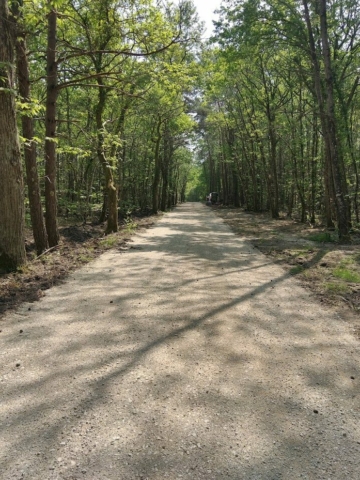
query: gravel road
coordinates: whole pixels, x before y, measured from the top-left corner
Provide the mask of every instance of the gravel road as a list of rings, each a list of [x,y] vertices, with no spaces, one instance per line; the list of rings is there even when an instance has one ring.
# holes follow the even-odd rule
[[[112,250],[72,275],[66,283],[52,289],[37,303],[23,305],[14,313],[7,314],[0,324],[0,478],[37,480],[228,479],[235,480],[360,479],[360,345],[348,324],[322,306],[292,278],[243,239],[236,235],[208,208],[200,204],[187,203],[167,214],[151,229],[136,236],[127,250]]]

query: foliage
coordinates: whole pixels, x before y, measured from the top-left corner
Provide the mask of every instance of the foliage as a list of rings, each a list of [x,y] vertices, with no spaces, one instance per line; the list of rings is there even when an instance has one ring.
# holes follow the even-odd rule
[[[359,4],[354,0],[326,1],[327,31],[323,31],[322,18],[314,2],[291,0],[227,0],[221,7],[214,37],[210,43],[201,43],[202,28],[192,1],[183,0],[177,5],[169,1],[136,0],[126,3],[115,0],[59,0],[48,2],[19,2],[18,31],[26,39],[32,98],[17,98],[18,116],[30,116],[35,127],[31,140],[23,136],[24,148],[36,146],[41,192],[46,182],[44,158],[45,131],[47,20],[50,11],[57,15],[57,98],[56,138],[51,137],[56,152],[58,215],[77,217],[83,221],[110,217],[110,193],[115,191],[119,201],[114,205],[121,217],[128,211],[163,211],[184,200],[203,200],[209,191],[218,191],[222,202],[258,212],[268,210],[276,220],[282,212],[303,222],[318,223],[337,228],[340,239],[344,236],[344,216],[348,232],[351,220],[360,225],[359,198],[360,185],[359,47]],[[325,233],[313,241],[332,241],[333,237]],[[342,215],[340,198],[352,218]],[[327,65],[326,40],[330,49],[331,65]]]
[[[118,238],[114,235],[108,235],[99,242],[101,247],[111,248],[115,246],[118,242]]]
[[[198,70],[196,58],[200,42],[201,29],[193,4],[186,0],[177,5],[167,1],[161,6],[151,0],[138,0],[125,4],[116,1],[82,0],[78,2],[59,0],[43,4],[39,1],[19,3],[28,46],[33,99],[26,101],[18,99],[18,109],[33,118],[35,131],[32,141],[36,143],[39,161],[42,189],[45,181],[42,158],[45,139],[44,129],[45,87],[46,66],[44,61],[47,43],[46,17],[51,8],[57,11],[58,66],[57,135],[56,140],[58,213],[67,217],[74,216],[86,220],[102,213],[101,220],[106,219],[106,170],[111,171],[119,196],[119,211],[124,213],[129,203],[135,209],[148,210],[153,206],[154,182],[156,175],[155,156],[158,156],[159,178],[156,190],[158,207],[166,208],[183,199],[191,154],[185,140],[194,128],[194,122],[188,114],[186,96],[194,87]],[[160,123],[157,140],[155,131]]]
[[[335,268],[332,273],[334,277],[339,278],[346,281],[346,282],[355,283],[360,283],[360,274],[342,266],[338,266],[340,267]]]
[[[202,86],[204,93],[203,100],[198,109],[200,133],[198,148],[203,159],[209,190],[219,190],[224,203],[241,205],[252,211],[270,210],[273,218],[278,218],[280,210],[303,221],[319,222],[331,227],[337,223],[340,239],[346,239],[350,221],[343,212],[351,212],[357,223],[359,218],[358,200],[359,184],[359,95],[358,91],[359,31],[360,26],[357,20],[360,8],[357,1],[321,2],[327,6],[328,31],[324,31],[319,12],[314,2],[289,0],[277,1],[229,0],[221,6],[212,46],[204,50],[202,62],[205,73]],[[330,44],[331,63],[327,64],[326,41]],[[307,23],[305,4],[309,12],[309,22]]]
[[[207,184],[203,167],[201,164],[193,164],[190,169],[188,179],[186,193],[186,199],[189,201],[203,201],[208,193],[207,188]]]
[[[346,284],[335,282],[325,282],[324,285],[325,288],[332,293],[337,294],[346,294],[348,291],[348,287]]]
[[[303,266],[299,265],[297,266],[295,266],[290,269],[290,274],[292,275],[296,275],[300,273],[304,272],[305,268]]]
[[[321,243],[330,242],[334,242],[335,240],[333,236],[328,232],[320,232],[322,233],[313,234],[308,236],[307,239],[312,241]]]
[[[130,215],[126,217],[124,221],[126,226],[125,231],[128,233],[132,233],[137,229],[138,225],[133,219]]]

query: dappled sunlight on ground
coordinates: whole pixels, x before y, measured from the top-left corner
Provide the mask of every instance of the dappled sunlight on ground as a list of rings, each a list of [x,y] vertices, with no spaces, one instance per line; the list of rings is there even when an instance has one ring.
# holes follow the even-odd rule
[[[7,316],[1,334],[1,400],[0,455],[3,478],[55,479],[142,479],[161,480],[165,478],[255,480],[308,478],[357,479],[360,473],[359,345],[344,322],[321,307],[284,271],[246,242],[239,239],[207,208],[187,203],[164,217],[156,227],[139,236],[126,252],[111,251],[74,274],[68,283],[52,289],[40,303],[23,305],[17,313]]]

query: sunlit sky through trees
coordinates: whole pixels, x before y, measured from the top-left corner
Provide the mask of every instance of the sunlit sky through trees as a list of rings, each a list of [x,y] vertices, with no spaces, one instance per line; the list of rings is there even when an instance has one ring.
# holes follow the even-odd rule
[[[193,0],[198,12],[200,19],[205,22],[206,27],[206,31],[205,33],[206,37],[210,36],[213,30],[212,20],[216,20],[217,16],[213,11],[219,9],[222,0]]]

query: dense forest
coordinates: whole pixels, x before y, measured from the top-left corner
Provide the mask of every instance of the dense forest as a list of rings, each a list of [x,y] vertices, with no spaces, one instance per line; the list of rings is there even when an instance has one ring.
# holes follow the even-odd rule
[[[360,115],[359,86],[360,70],[360,6],[356,0],[223,0],[212,39],[202,40],[204,30],[191,0],[178,3],[143,0],[120,1],[116,0],[0,0],[0,268],[13,269],[26,262],[24,232],[26,222],[31,226],[38,255],[59,243],[58,217],[72,217],[86,221],[105,222],[105,233],[117,232],[119,219],[137,211],[157,213],[186,200],[203,200],[209,191],[218,191],[223,204],[243,207],[254,212],[269,211],[274,219],[283,212],[304,222],[322,223],[329,228],[336,228],[340,241],[349,242],[352,228],[359,223]]]

